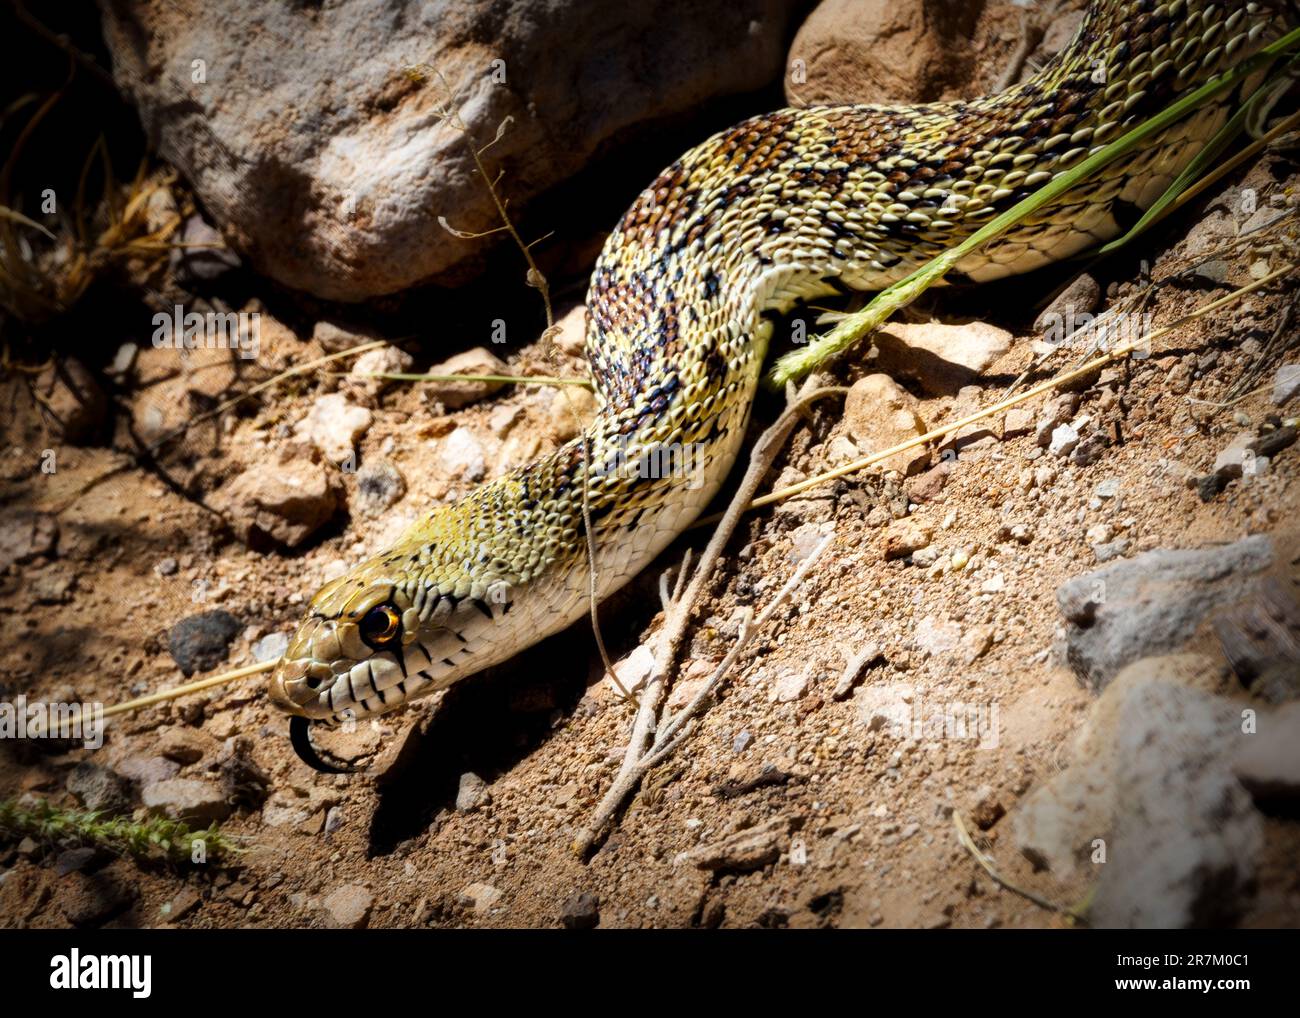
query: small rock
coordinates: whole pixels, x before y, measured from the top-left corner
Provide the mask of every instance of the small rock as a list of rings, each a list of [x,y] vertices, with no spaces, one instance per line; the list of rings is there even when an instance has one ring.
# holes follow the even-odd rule
[[[66,850],[59,853],[55,860],[55,874],[61,877],[70,873],[82,871],[91,865],[99,856],[99,849],[92,846],[84,846]]]
[[[566,899],[561,908],[560,915],[561,922],[566,929],[588,929],[596,927],[599,922],[599,900],[596,895],[586,892],[579,892]]]
[[[804,696],[809,686],[811,676],[806,668],[798,671],[786,671],[778,678],[773,691],[773,697],[776,702],[787,703],[796,701]]]
[[[774,862],[780,857],[782,843],[790,828],[790,820],[786,817],[775,817],[762,824],[739,831],[713,844],[700,846],[679,855],[677,861],[710,871],[744,872],[755,870]]]
[[[479,913],[487,912],[501,899],[502,893],[499,889],[484,883],[476,882],[468,885],[459,892],[459,900],[462,905],[470,908]]]
[[[375,460],[364,463],[356,473],[357,496],[362,510],[370,516],[377,516],[389,508],[402,498],[407,489],[405,478],[395,465],[385,460]]]
[[[1074,332],[1090,323],[1101,302],[1101,287],[1089,273],[1080,273],[1039,316],[1034,323],[1034,331],[1042,335],[1054,345],[1059,345],[1068,339]]]
[[[358,929],[366,926],[374,901],[373,894],[364,886],[357,884],[349,884],[338,887],[323,899],[321,905],[327,914],[330,928],[338,929]]]
[[[743,730],[734,737],[732,744],[732,752],[737,753],[744,752],[753,741],[753,735],[747,730]]]
[[[473,772],[465,772],[460,776],[455,804],[457,810],[463,812],[471,812],[490,802],[490,795],[487,784],[483,779]]]
[[[219,493],[219,499],[242,541],[257,551],[267,546],[297,547],[334,517],[340,503],[337,490],[323,467],[309,462],[296,461],[278,465],[274,469],[252,468],[238,476]]]
[[[984,656],[992,645],[993,639],[993,630],[991,626],[985,625],[979,625],[973,627],[962,636],[960,643],[962,662],[967,665],[973,664],[977,660]]]
[[[1119,493],[1121,485],[1118,478],[1109,478],[1099,483],[1094,489],[1095,493],[1099,498],[1108,499],[1116,497]]]
[[[585,305],[576,305],[560,315],[556,322],[555,331],[551,336],[556,347],[564,354],[571,357],[582,357],[585,353],[585,344],[588,319],[588,310]]]
[[[1300,702],[1291,702],[1259,717],[1257,732],[1247,737],[1233,760],[1233,771],[1258,804],[1268,807],[1277,806],[1300,799]]]
[[[156,744],[157,751],[164,757],[184,766],[198,762],[207,754],[215,751],[218,744],[210,737],[192,728],[170,727],[161,733]]]
[[[457,428],[441,440],[438,449],[438,461],[441,468],[450,476],[474,482],[482,480],[486,472],[486,461],[483,447],[476,437],[466,428]]]
[[[510,373],[507,364],[485,347],[478,347],[456,355],[429,368],[427,374],[435,375],[505,376]],[[486,398],[501,389],[507,383],[492,381],[429,381],[424,384],[424,391],[428,397],[440,401],[448,410],[454,410]]]
[[[186,678],[198,671],[204,671],[214,668],[226,660],[229,646],[241,628],[240,623],[228,612],[222,609],[215,609],[190,616],[173,626],[168,634],[168,650]]]
[[[932,533],[929,529],[920,525],[910,518],[896,521],[888,527],[883,537],[884,559],[892,560],[906,557],[930,544]]]
[[[179,282],[187,287],[197,283],[215,283],[225,276],[241,267],[240,257],[226,244],[220,232],[197,215],[192,215],[185,220],[179,239],[180,243],[170,251],[170,267]]]
[[[413,358],[399,347],[385,346],[367,352],[356,358],[349,373],[349,378],[356,379],[372,391],[377,392],[392,384],[393,380],[381,378],[367,377],[373,375],[410,373],[413,363]]]
[[[932,323],[889,323],[872,338],[878,353],[876,364],[881,371],[894,377],[914,380],[930,395],[950,394],[975,381],[993,362],[1010,348],[1013,337],[1005,330],[983,322],[959,325]]]
[[[1034,431],[1034,413],[1032,409],[1023,405],[1009,409],[1004,419],[1003,440],[1020,436]]]
[[[1053,456],[1064,457],[1071,453],[1079,443],[1080,436],[1077,430],[1069,424],[1061,424],[1053,428],[1048,446],[1048,452]]]
[[[152,814],[185,821],[195,827],[205,827],[214,822],[221,822],[231,814],[231,808],[221,788],[207,781],[183,778],[173,778],[146,785],[142,791],[141,800],[146,809]]]
[[[295,427],[295,435],[310,442],[330,461],[337,464],[345,463],[354,456],[356,444],[373,423],[373,417],[369,409],[349,403],[343,393],[330,393],[316,399],[307,415]]]
[[[1286,405],[1300,393],[1300,363],[1282,365],[1278,370],[1275,376],[1271,397],[1272,402],[1279,407]]]
[[[16,564],[26,562],[43,555],[53,555],[58,536],[58,526],[54,516],[38,513],[18,511],[5,514],[5,518],[0,524],[0,571]]]
[[[976,793],[976,801],[971,812],[972,819],[981,830],[989,830],[1007,812],[990,786],[984,785]]]
[[[258,662],[277,660],[282,657],[288,649],[289,639],[289,634],[282,632],[275,632],[261,638],[252,645],[251,652],[253,659]]]
[[[371,333],[347,328],[338,324],[320,320],[314,326],[312,338],[328,353],[338,353],[374,341],[377,337]]]
[[[83,763],[78,763],[68,775],[68,790],[88,809],[115,816],[130,812],[135,796],[129,780],[106,767],[100,767],[98,763]]]
[[[844,404],[844,425],[859,450],[866,455],[877,452],[912,439],[926,432],[926,426],[914,409],[918,401],[886,374],[873,374],[857,381],[849,390]],[[893,455],[879,464],[882,469],[897,471],[905,476],[911,476],[920,472],[929,461],[929,451],[922,446]]]
[[[184,887],[159,908],[159,916],[162,921],[171,923],[177,921],[196,909],[202,902],[200,895],[190,887]]]
[[[106,876],[102,873],[91,875],[80,872],[70,872],[59,880],[53,902],[71,925],[80,928],[97,926],[125,909],[135,900],[137,893],[134,889]]]
[[[922,618],[915,626],[914,642],[918,650],[934,655],[950,652],[958,647],[962,634],[961,628],[957,623],[933,615]]]

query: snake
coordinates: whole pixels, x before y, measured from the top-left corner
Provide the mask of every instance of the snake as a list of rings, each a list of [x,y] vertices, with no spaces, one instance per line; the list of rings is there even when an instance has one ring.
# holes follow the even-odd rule
[[[1227,3],[1208,0],[1091,0],[1069,45],[1023,81],[982,99],[907,105],[849,104],[788,108],[747,119],[687,151],[643,190],[608,237],[594,267],[586,300],[585,355],[597,402],[593,420],[577,438],[422,515],[389,547],[324,585],[314,596],[270,679],[270,700],[292,718],[293,743],[310,763],[308,724],[335,725],[391,712],[493,666],[571,624],[639,573],[697,518],[721,488],[742,445],[768,347],[778,323],[797,306],[828,295],[883,290],[960,242],[1049,181],[1281,35],[1296,13],[1291,0]],[[1250,77],[1166,127],[956,265],[948,281],[978,284],[1032,271],[1112,240],[1155,202],[1260,83]],[[592,584],[588,528],[596,566]]]

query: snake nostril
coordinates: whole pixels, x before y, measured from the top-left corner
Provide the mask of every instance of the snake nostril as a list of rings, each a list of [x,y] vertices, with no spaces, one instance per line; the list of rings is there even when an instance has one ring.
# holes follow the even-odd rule
[[[304,680],[307,687],[313,690],[319,689],[323,681],[323,679],[315,675],[307,675]]]

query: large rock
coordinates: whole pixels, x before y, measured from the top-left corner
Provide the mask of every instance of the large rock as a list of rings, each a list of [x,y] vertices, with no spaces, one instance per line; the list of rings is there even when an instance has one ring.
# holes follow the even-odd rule
[[[1257,583],[1258,574],[1272,563],[1273,549],[1270,539],[1260,534],[1229,545],[1195,550],[1158,549],[1069,580],[1057,590],[1058,605],[1066,620],[1065,647],[1067,660],[1081,678],[1096,688],[1104,687],[1125,665],[1140,658],[1177,649],[1187,642],[1210,613],[1244,599]]]
[[[297,547],[333,517],[340,505],[340,493],[323,466],[306,461],[289,461],[270,469],[255,467],[238,476],[219,492],[215,500],[226,513],[233,527],[245,543],[256,549],[277,545],[289,548]]]
[[[1088,920],[1095,926],[1174,927],[1226,922],[1243,910],[1251,886],[1262,835],[1260,818],[1233,771],[1234,764],[1259,736],[1243,734],[1242,703],[1212,694],[1222,681],[1222,669],[1206,657],[1184,654],[1142,659],[1124,670],[1097,701],[1075,744],[1068,766],[1031,794],[1012,815],[1013,837],[1022,854],[1065,879],[1083,870],[1096,887]]]
[[[983,5],[965,0],[823,0],[801,26],[790,51],[785,93],[792,102],[821,103],[930,101],[967,91],[975,64],[972,40]]]
[[[791,15],[804,8],[803,0],[736,0],[720,7],[669,0],[623,5],[567,0],[427,0],[356,0],[335,4],[267,4],[241,0],[187,7],[141,0],[99,0],[116,82],[138,108],[145,130],[161,155],[185,174],[233,247],[248,255],[255,269],[287,285],[330,299],[358,301],[428,281],[452,283],[464,278],[488,244],[455,236],[438,224],[441,215],[458,231],[485,231],[500,225],[469,148],[486,144],[510,121],[487,158],[502,169],[513,210],[588,165],[594,153],[635,125],[692,110],[712,97],[758,89],[780,76]],[[468,130],[457,130],[442,114],[448,102]]]

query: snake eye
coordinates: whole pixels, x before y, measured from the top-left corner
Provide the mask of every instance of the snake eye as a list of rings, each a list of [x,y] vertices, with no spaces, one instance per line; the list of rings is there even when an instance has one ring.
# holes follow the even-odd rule
[[[379,605],[368,610],[361,620],[359,626],[361,637],[365,643],[375,649],[380,649],[390,644],[399,636],[401,627],[400,616],[391,605]]]

